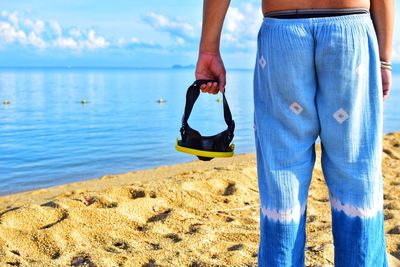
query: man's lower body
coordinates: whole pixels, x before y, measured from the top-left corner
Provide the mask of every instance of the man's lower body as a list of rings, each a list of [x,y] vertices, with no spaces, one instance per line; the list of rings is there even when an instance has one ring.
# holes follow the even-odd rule
[[[384,226],[382,177],[381,170],[383,105],[377,40],[369,14],[330,17],[287,19],[265,18],[259,32],[257,60],[254,79],[255,131],[260,202],[260,241],[258,258],[259,266],[304,266],[306,210],[308,192],[315,160],[315,141],[319,135],[321,141],[323,173],[328,187],[332,216],[332,227],[335,250],[335,266],[387,266]]]

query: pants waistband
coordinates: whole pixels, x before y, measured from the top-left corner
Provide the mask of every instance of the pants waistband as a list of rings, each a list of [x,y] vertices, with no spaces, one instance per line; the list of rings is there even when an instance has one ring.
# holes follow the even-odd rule
[[[263,17],[276,18],[287,19],[308,18],[331,17],[336,16],[340,16],[360,14],[369,14],[369,9],[365,8],[345,8],[341,9],[297,9],[293,10],[275,11],[265,13]]]
[[[270,25],[282,25],[286,24],[293,25],[298,25],[302,24],[306,25],[321,24],[329,23],[327,24],[336,23],[371,23],[372,21],[370,14],[359,14],[351,15],[333,16],[323,17],[303,18],[289,19],[285,18],[281,19],[282,18],[264,17],[263,20],[263,24]]]

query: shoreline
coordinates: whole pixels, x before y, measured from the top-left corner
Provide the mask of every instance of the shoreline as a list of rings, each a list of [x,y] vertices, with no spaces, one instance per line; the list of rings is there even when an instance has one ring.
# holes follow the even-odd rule
[[[194,158],[193,161],[180,163],[169,165],[163,165],[156,167],[140,170],[136,170],[124,173],[105,175],[100,177],[69,183],[43,188],[8,194],[0,196],[0,210],[13,202],[13,205],[20,204],[35,204],[45,200],[53,198],[66,193],[74,193],[88,191],[94,191],[103,190],[109,187],[110,182],[112,182],[114,186],[126,186],[136,181],[145,183],[167,178],[179,174],[185,170],[191,171],[211,168],[226,164],[230,164],[247,160],[250,158],[255,158],[255,153],[241,153],[243,154],[238,154],[231,158],[216,158],[208,162],[199,161]]]
[[[196,161],[115,175],[109,175],[94,179],[42,189],[18,193],[0,197],[0,265],[12,264],[22,266],[159,266],[256,266],[259,235],[259,201],[255,154],[237,154],[234,158],[216,159],[209,162]],[[333,256],[334,248],[332,240],[329,197],[320,165],[320,147],[318,144],[316,162],[308,196],[306,266],[333,266]],[[385,229],[388,255],[391,266],[400,266],[400,132],[384,136],[383,169]]]

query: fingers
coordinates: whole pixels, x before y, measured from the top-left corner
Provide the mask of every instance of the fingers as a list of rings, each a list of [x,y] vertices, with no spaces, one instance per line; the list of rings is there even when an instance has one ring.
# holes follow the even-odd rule
[[[219,83],[215,82],[209,82],[206,84],[202,84],[200,87],[201,91],[204,93],[216,94],[219,92],[224,93],[225,89],[226,81],[226,76],[225,74],[221,74],[218,78]]]
[[[209,82],[206,84],[202,84],[200,87],[201,91],[204,93],[217,94],[219,90],[218,83],[216,82]]]

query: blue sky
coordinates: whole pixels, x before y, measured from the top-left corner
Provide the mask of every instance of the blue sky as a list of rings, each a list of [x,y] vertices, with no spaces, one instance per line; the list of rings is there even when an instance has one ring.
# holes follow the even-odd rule
[[[132,0],[101,1],[89,0],[0,0],[0,66],[82,66],[149,67],[169,67],[176,63],[184,65],[195,64],[201,27],[202,0],[162,0],[142,1]],[[256,36],[262,18],[259,0],[236,0],[232,3],[226,19],[222,40],[222,54],[228,68],[248,68],[254,65],[255,58]],[[400,62],[400,34],[396,34],[395,47],[395,60]],[[400,19],[398,15],[396,32],[400,32]],[[398,4],[396,13],[400,15],[400,4]]]

